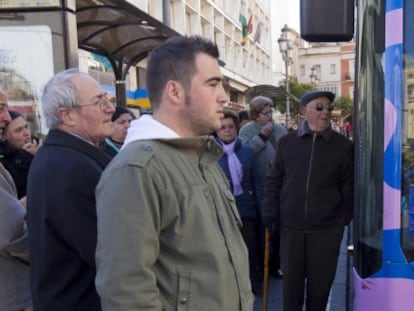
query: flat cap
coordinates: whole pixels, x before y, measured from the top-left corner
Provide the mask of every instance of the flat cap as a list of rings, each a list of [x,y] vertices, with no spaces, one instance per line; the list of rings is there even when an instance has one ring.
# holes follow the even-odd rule
[[[325,97],[329,98],[329,99],[332,103],[335,97],[335,94],[331,92],[327,91],[307,91],[302,97],[300,101],[300,105],[302,106],[306,106],[308,102],[314,99],[321,97]]]

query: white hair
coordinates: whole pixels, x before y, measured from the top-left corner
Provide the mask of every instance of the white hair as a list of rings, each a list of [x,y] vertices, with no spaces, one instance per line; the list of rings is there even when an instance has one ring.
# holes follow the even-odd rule
[[[76,68],[72,68],[60,72],[53,76],[47,83],[44,88],[41,100],[42,109],[47,127],[52,129],[57,127],[62,122],[59,118],[58,111],[60,107],[73,108],[80,105],[80,97],[78,89],[74,86],[73,79],[76,77],[89,74],[81,72]]]

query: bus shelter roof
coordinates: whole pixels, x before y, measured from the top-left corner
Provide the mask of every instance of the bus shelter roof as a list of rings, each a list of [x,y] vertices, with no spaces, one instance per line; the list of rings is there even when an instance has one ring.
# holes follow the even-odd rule
[[[134,65],[148,56],[149,52],[161,43],[170,37],[179,35],[176,31],[124,0],[76,0],[76,10],[78,41],[78,46],[85,50],[106,56],[111,63],[114,69],[122,63],[128,65],[123,70],[128,70],[131,65]],[[127,71],[122,73],[124,79],[127,73]]]
[[[299,99],[295,96],[289,92],[288,94],[284,86],[276,86],[264,84],[260,85],[257,85],[250,87],[244,91],[247,101],[249,101],[256,96],[265,96],[270,98],[275,101],[284,98],[285,98],[287,94],[294,102],[299,103],[300,103],[300,99]]]
[[[78,42],[79,48],[105,56],[111,64],[114,72],[116,83],[116,95],[117,105],[126,106],[126,100],[125,93],[126,91],[125,80],[130,67],[136,64],[147,57],[152,50],[164,41],[173,36],[177,36],[180,34],[169,27],[162,22],[156,19],[145,12],[139,9],[125,0],[76,0],[76,11]]]

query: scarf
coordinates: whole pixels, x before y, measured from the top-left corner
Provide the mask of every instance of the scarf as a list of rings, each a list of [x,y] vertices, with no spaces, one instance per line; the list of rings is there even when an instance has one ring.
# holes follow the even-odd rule
[[[229,169],[233,186],[233,195],[235,196],[240,195],[244,192],[242,188],[241,183],[243,176],[242,164],[241,164],[234,151],[234,147],[237,140],[236,138],[232,143],[226,144],[225,143],[221,141],[223,150],[227,155]]]

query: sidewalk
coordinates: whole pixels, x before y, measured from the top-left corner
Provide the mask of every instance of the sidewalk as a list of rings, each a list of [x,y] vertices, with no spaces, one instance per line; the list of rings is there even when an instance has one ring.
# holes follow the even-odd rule
[[[327,309],[327,311],[350,311],[352,303],[349,299],[347,303],[347,296],[350,297],[349,290],[350,292],[351,281],[349,277],[350,269],[351,265],[347,257],[347,245],[349,236],[348,228],[346,226],[341,246],[336,275],[329,299]],[[283,310],[282,289],[282,279],[276,279],[271,277],[269,281],[268,311],[279,311]],[[262,298],[255,298],[254,311],[262,311]]]

